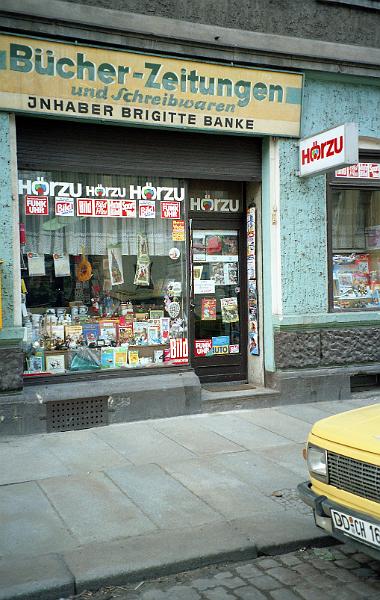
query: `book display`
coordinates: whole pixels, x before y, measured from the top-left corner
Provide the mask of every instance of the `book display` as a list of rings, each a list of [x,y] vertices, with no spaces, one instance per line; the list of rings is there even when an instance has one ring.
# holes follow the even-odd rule
[[[156,366],[164,362],[164,350],[169,347],[171,337],[170,330],[176,325],[169,317],[149,318],[148,314],[130,312],[126,315],[116,315],[108,320],[87,316],[84,321],[78,317],[71,319],[71,310],[60,313],[59,324],[50,325],[51,319],[56,320],[49,308],[49,313],[38,320],[38,329],[31,327],[33,342],[30,351],[26,357],[26,373],[30,375],[44,373],[61,374],[71,370],[72,363],[75,356],[81,356],[83,365],[81,370],[86,370],[86,360],[89,360],[89,368],[94,368],[94,363],[99,369],[128,368],[140,366]],[[164,314],[158,308],[156,314]],[[148,318],[141,320],[141,314]]]

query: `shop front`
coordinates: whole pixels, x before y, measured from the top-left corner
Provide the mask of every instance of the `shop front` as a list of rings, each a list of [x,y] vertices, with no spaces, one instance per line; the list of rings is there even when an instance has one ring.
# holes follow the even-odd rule
[[[42,404],[51,412],[57,390],[61,409],[79,396],[83,402],[95,396],[113,408],[112,421],[160,415],[159,405],[167,393],[167,382],[193,376],[181,408],[165,408],[164,414],[199,411],[200,382],[251,381],[252,361],[263,353],[259,302],[261,265],[257,258],[260,223],[263,137],[274,135],[298,137],[302,75],[225,66],[38,40],[1,36],[8,73],[0,97],[3,114],[16,113],[7,121],[13,129],[16,164],[17,207],[9,211],[18,240],[14,240],[14,299],[13,327],[20,325],[22,355],[21,386],[30,399],[43,392]],[[122,389],[131,391],[134,384],[141,398],[144,391],[157,406],[152,413],[142,406],[131,416],[128,411],[131,400]]]
[[[182,144],[174,132],[160,132],[150,137],[152,146],[167,148],[168,157],[159,176],[160,166],[152,162],[148,151],[137,169],[147,175],[134,174],[128,163],[128,156],[137,152],[132,130],[128,147],[119,145],[128,129],[72,123],[68,137],[66,123],[19,117],[16,121],[18,152],[18,180],[21,250],[22,313],[25,336],[24,385],[79,378],[128,375],[138,369],[193,368],[202,381],[246,380],[248,327],[251,321],[251,341],[258,353],[257,308],[248,313],[247,300],[248,267],[251,286],[255,285],[256,271],[254,205],[247,210],[246,197],[247,181],[260,182],[261,140],[255,139],[243,145],[252,159],[249,172],[246,167],[247,157],[230,138],[213,136],[205,149],[198,147],[197,160],[203,152],[203,167],[187,164],[188,172],[202,178],[218,164],[226,179],[185,178],[181,165],[170,160],[170,146],[175,138],[177,148]],[[99,145],[111,135],[113,140],[112,155],[118,155],[121,165],[115,164],[105,145],[103,153],[93,155],[92,139]],[[210,153],[222,139],[227,144],[225,152],[216,160]],[[247,214],[251,215],[251,250],[247,257]],[[192,152],[203,140],[203,136],[192,134]],[[62,147],[70,148],[69,168],[61,170],[68,158],[62,155]],[[232,173],[228,155],[233,149],[236,168]],[[38,135],[42,145],[29,156]],[[85,141],[78,145],[72,144],[74,136]]]

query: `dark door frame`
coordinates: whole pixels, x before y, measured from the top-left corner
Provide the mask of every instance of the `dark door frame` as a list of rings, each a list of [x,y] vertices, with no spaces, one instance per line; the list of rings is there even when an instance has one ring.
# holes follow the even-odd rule
[[[243,204],[243,211],[239,213],[189,213],[189,226],[190,254],[192,250],[191,237],[193,230],[205,229],[228,230],[236,229],[239,233],[238,237],[239,259],[239,311],[240,335],[239,354],[231,354],[224,356],[201,358],[197,358],[193,355],[195,335],[195,327],[192,306],[193,302],[192,257],[190,257],[190,264],[189,275],[191,279],[189,287],[190,291],[189,304],[189,340],[190,344],[189,355],[191,364],[202,382],[247,381],[248,324],[247,319],[248,310],[247,305],[247,280],[246,257],[246,229],[244,203]]]

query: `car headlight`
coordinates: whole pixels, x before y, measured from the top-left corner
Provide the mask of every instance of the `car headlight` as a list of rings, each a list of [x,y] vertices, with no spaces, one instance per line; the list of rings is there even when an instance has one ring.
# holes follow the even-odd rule
[[[327,456],[327,451],[324,449],[317,446],[312,445],[308,445],[307,452],[307,462],[309,471],[313,477],[327,483],[328,479]]]

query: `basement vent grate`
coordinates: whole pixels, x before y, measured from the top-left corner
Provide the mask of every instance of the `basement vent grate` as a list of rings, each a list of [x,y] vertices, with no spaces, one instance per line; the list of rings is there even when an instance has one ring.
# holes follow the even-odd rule
[[[47,432],[62,431],[77,430],[100,426],[108,425],[108,402],[105,396],[100,398],[95,398],[79,400],[57,401],[47,403]]]

